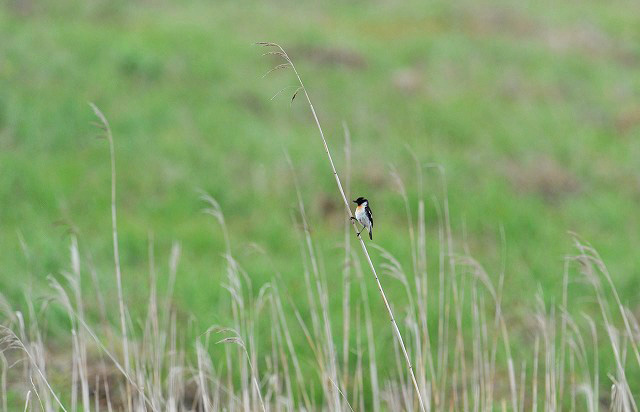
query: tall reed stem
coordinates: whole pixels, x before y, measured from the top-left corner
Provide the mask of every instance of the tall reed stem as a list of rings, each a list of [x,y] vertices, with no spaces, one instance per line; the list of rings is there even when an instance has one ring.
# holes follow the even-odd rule
[[[293,63],[283,48],[278,44],[266,42],[261,42],[257,44],[267,47],[275,47],[280,51],[265,53],[278,56],[284,59],[287,62],[283,65],[276,66],[273,70],[289,67],[293,70],[300,86],[293,95],[292,101],[301,90],[306,99],[321,137],[329,162],[348,215],[356,233],[358,232],[351,210],[338,174],[335,166],[316,112],[301,78]],[[395,334],[403,353],[416,393],[422,412],[426,411],[425,407],[414,372],[413,367],[401,334],[389,303],[367,249],[363,239],[359,236],[359,240],[364,254],[376,281],[378,289],[380,293],[390,318]]]
[[[118,297],[122,336],[123,341],[124,369],[127,374],[129,374],[129,351],[126,322],[125,311],[122,287],[120,261],[118,243],[118,238],[116,212],[116,176],[115,151],[112,133],[107,119],[94,103],[89,103],[92,109],[101,122],[98,126],[105,132],[109,144],[110,152],[111,176],[111,207],[112,229],[113,246]],[[131,399],[129,386],[127,384],[127,393],[128,403],[130,404]]]

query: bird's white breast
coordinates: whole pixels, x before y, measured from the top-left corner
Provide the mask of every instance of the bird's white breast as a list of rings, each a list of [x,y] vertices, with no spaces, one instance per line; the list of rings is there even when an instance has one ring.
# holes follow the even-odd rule
[[[367,202],[357,206],[355,210],[355,216],[358,221],[364,226],[368,226],[369,224],[369,220],[366,211]]]

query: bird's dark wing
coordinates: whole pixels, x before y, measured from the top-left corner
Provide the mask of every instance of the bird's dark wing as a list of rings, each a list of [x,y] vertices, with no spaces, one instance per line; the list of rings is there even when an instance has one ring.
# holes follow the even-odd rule
[[[373,221],[372,212],[368,205],[367,205],[365,209],[366,215],[370,221],[371,223],[371,227],[373,227]]]

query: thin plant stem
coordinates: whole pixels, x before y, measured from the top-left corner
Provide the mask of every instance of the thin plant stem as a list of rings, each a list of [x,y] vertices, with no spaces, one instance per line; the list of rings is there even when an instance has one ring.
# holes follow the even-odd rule
[[[108,120],[95,104],[89,103],[92,109],[101,122],[98,126],[105,132],[109,145],[110,153],[111,175],[111,212],[113,247],[119,306],[123,347],[124,363],[124,370],[129,374],[129,350],[126,323],[121,274],[118,240],[116,205],[116,176],[115,153],[114,143],[112,134]],[[131,392],[127,384],[127,399],[129,406],[131,403]]]
[[[310,109],[319,132],[334,176],[348,215],[357,234],[357,229],[353,215],[331,155],[330,151],[316,112],[309,95],[299,74],[293,63],[283,48],[275,43],[262,42],[258,44],[268,47],[275,47],[280,51],[275,53],[284,59],[293,71],[300,85],[294,94],[292,100],[301,91],[303,92]],[[391,320],[396,337],[401,348],[418,398],[421,410],[426,411],[425,407],[414,372],[413,367],[401,334],[389,303],[369,254],[366,246],[361,236],[358,236],[363,252],[376,281],[377,286]]]

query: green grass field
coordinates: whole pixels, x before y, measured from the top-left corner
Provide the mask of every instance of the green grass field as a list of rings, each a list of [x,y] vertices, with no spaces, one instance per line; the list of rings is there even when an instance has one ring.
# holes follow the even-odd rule
[[[299,96],[290,104],[293,87],[270,100],[281,88],[296,85],[290,69],[261,76],[278,63],[253,43],[272,40],[284,46],[296,64],[319,115],[339,172],[344,171],[343,120],[350,128],[352,145],[351,200],[360,195],[370,198],[376,221],[374,243],[388,250],[409,270],[411,258],[405,209],[391,173],[395,169],[405,182],[413,205],[420,194],[414,159],[426,165],[442,165],[445,174],[456,253],[473,255],[496,283],[504,264],[504,308],[510,319],[523,319],[541,290],[546,304],[561,302],[565,255],[576,254],[569,231],[576,232],[596,248],[609,269],[624,304],[637,314],[640,282],[640,62],[640,6],[634,1],[538,2],[380,2],[374,3],[253,2],[115,3],[35,2],[14,0],[0,7],[0,289],[15,310],[25,310],[25,292],[39,301],[50,292],[46,277],[69,271],[69,231],[78,235],[81,257],[95,268],[100,288],[110,303],[116,303],[111,234],[109,150],[87,102],[94,102],[109,119],[116,146],[119,233],[125,298],[134,319],[145,316],[149,278],[148,241],[153,238],[159,289],[165,288],[171,244],[179,241],[182,252],[175,289],[175,304],[184,318],[195,318],[194,334],[229,322],[223,235],[216,221],[202,212],[201,189],[221,203],[235,255],[257,289],[279,273],[299,309],[307,310],[299,235],[301,225],[292,177],[284,154],[289,153],[297,173],[310,224],[329,282],[341,283],[345,213],[309,108]],[[436,271],[439,248],[437,207],[444,199],[440,177],[435,168],[425,168],[422,188],[426,202],[426,241],[429,269]],[[577,276],[570,276],[569,305],[577,311],[594,309],[593,299],[582,295],[588,289]],[[379,345],[391,345],[391,332],[378,295],[370,296]],[[389,276],[381,277],[396,307],[403,306],[403,286]],[[65,335],[66,318],[53,310],[47,326],[53,336]],[[342,294],[329,292],[333,321],[339,330]],[[514,351],[528,351],[525,322],[513,338]],[[293,333],[296,345],[304,346],[304,335]],[[378,251],[370,249],[375,264],[383,262]],[[95,288],[86,280],[82,286],[89,293]]]

